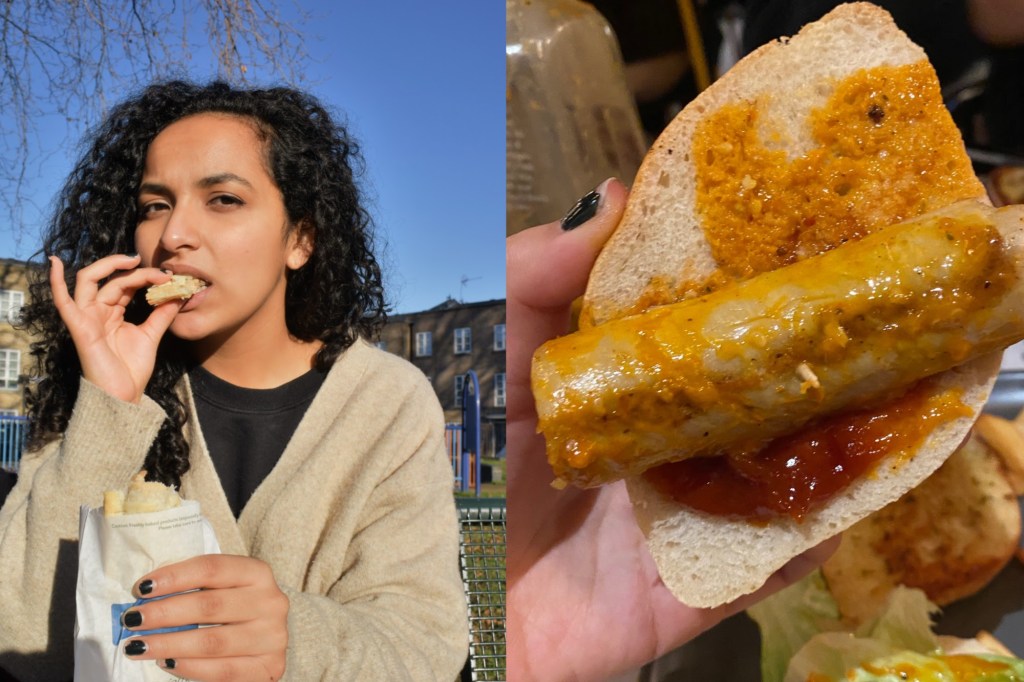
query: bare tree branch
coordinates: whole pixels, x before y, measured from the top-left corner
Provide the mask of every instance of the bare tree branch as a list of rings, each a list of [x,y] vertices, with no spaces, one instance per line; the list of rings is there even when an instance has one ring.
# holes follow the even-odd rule
[[[78,0],[0,0],[0,215],[5,214],[16,235],[22,231],[23,210],[29,195],[27,188],[39,177],[44,156],[80,137],[84,130],[99,120],[111,102],[151,81],[196,73],[200,66],[214,65],[218,78],[241,83],[254,79],[302,84],[307,58],[300,28],[306,17],[297,7],[292,12],[298,19],[285,21],[275,0]],[[63,125],[63,139],[53,139],[54,119]]]

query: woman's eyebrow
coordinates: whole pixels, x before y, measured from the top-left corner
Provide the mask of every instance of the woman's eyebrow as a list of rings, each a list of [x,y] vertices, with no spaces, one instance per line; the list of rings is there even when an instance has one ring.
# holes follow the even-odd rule
[[[237,182],[251,189],[253,186],[249,181],[242,177],[230,172],[225,172],[203,178],[197,183],[200,187],[207,188],[219,184],[227,182]]]
[[[150,182],[144,182],[139,186],[138,194],[154,194],[160,196],[170,196],[171,194],[169,188],[162,184]]]

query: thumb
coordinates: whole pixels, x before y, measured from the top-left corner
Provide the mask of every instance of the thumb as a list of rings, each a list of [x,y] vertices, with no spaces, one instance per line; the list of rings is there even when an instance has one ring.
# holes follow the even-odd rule
[[[507,318],[510,331],[507,347],[509,401],[507,407],[508,421],[532,415],[533,402],[529,392],[530,361],[533,353],[543,342],[569,331],[571,303],[584,292],[590,271],[601,249],[619,222],[625,205],[627,190],[619,180],[609,179],[582,199],[563,220],[531,228],[508,238],[506,246]]]
[[[168,329],[182,307],[185,305],[186,301],[182,300],[173,300],[157,306],[152,310],[144,322],[140,325],[140,329],[144,330],[149,337],[153,339],[154,343],[158,343]]]
[[[621,182],[613,178],[606,181],[585,196],[573,207],[562,221],[549,223],[523,231],[508,238],[506,247],[507,297],[525,306],[544,309],[567,306],[584,291],[590,271],[602,247],[618,223],[625,205],[627,190]]]

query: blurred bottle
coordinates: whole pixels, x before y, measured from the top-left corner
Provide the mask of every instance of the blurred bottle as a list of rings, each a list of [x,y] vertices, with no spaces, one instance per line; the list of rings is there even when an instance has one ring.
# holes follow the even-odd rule
[[[613,176],[630,184],[647,148],[635,102],[626,85],[623,62],[617,41],[608,23],[590,4],[576,0],[506,0],[507,41],[506,48],[507,81],[506,204],[507,234],[561,218],[576,200],[607,178]]]

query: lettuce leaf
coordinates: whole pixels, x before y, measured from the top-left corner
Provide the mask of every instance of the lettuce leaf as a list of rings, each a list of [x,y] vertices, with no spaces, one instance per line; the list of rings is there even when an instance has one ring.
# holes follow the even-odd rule
[[[938,611],[921,590],[899,586],[891,593],[883,610],[876,618],[863,624],[854,632],[826,632],[812,636],[791,659],[783,682],[805,682],[813,672],[837,680],[845,679],[847,671],[858,669],[865,663],[894,656],[919,654],[925,656],[941,653],[941,648],[932,628],[932,615]]]
[[[761,670],[763,682],[782,682],[791,659],[813,636],[840,628],[838,606],[828,590],[821,572],[816,570],[807,576],[748,609],[747,614],[758,624],[761,634]]]
[[[939,610],[921,590],[899,586],[891,593],[882,612],[853,631],[842,627],[837,606],[820,572],[816,572],[750,608],[748,613],[760,627],[762,642],[762,675],[764,682],[806,682],[810,679],[861,682],[903,682],[908,679],[936,682],[1024,682],[1024,660],[983,653],[972,657],[944,656],[940,641],[932,630],[932,618]]]
[[[885,609],[872,621],[867,622],[857,629],[856,635],[886,642],[897,649],[915,651],[924,653],[940,650],[939,642],[932,629],[933,617],[939,613],[938,607],[931,603],[922,590],[898,585],[889,596]]]

